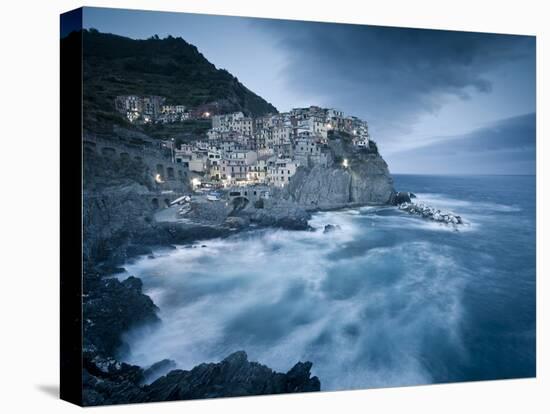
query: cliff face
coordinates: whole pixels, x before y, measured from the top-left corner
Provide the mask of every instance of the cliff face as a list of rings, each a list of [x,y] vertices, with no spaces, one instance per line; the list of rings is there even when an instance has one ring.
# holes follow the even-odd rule
[[[368,148],[359,149],[352,147],[347,136],[333,136],[328,145],[329,161],[329,168],[317,165],[311,168],[300,167],[289,183],[286,196],[307,209],[328,209],[339,208],[354,205],[380,205],[392,203],[395,192],[393,185],[393,180],[389,172],[387,164],[378,152],[376,145],[372,142]],[[343,165],[345,159],[347,163],[347,167]]]
[[[107,260],[115,261],[124,261],[125,257],[116,257],[123,251],[119,247],[129,243],[135,236],[143,233],[151,227],[153,210],[142,194],[147,192],[146,188],[136,183],[123,186],[117,186],[97,193],[93,192],[85,192],[83,200],[83,222],[84,233],[83,254],[85,263]]]

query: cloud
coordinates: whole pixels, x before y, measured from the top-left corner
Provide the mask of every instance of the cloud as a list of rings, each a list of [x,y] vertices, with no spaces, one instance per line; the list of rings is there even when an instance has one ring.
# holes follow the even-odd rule
[[[504,119],[463,135],[437,138],[430,144],[423,147],[400,152],[390,155],[388,161],[394,171],[399,172],[428,173],[467,174],[535,174],[536,150],[536,116],[534,112],[525,115]]]
[[[278,39],[278,46],[287,54],[288,62],[284,71],[289,87],[307,96],[319,96],[321,90],[324,101],[319,104],[338,106],[348,112],[354,113],[393,131],[410,132],[412,124],[423,114],[436,112],[449,100],[455,98],[466,100],[478,94],[490,93],[493,86],[491,73],[497,66],[534,58],[535,37],[476,33],[306,22],[276,21],[261,21],[260,25]]]

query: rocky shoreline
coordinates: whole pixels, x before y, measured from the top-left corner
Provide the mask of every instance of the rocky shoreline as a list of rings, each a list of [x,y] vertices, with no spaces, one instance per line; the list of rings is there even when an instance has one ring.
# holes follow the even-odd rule
[[[157,248],[172,248],[176,245],[188,245],[199,240],[231,236],[234,232],[269,227],[297,230],[310,230],[308,222],[313,212],[371,205],[394,205],[410,201],[408,193],[396,193],[387,166],[373,142],[369,148],[357,152],[345,138],[334,137],[331,143],[332,156],[328,168],[300,167],[295,179],[286,189],[274,189],[272,198],[259,202],[237,200],[191,204],[186,220],[158,221],[147,195],[153,188],[147,173],[133,167],[112,165],[91,157],[85,170],[85,191],[83,199],[84,241],[84,287],[83,304],[84,326],[84,405],[91,405],[264,394],[313,391],[320,391],[320,379],[311,376],[312,362],[299,362],[286,373],[277,373],[257,362],[249,362],[244,351],[240,351],[217,363],[202,364],[188,371],[176,370],[172,361],[160,361],[151,367],[142,367],[126,364],[117,359],[129,346],[122,341],[122,334],[134,328],[162,323],[157,315],[158,309],[151,299],[143,293],[141,280],[132,276],[123,281],[108,276],[122,270],[122,266],[134,257],[152,254]],[[336,161],[347,156],[347,167]],[[337,227],[326,227],[325,232],[336,231]]]
[[[235,352],[219,363],[202,364],[188,371],[179,370],[173,361],[167,360],[160,361],[150,367],[141,367],[121,362],[117,357],[129,348],[122,340],[122,334],[132,329],[162,323],[157,314],[158,309],[151,299],[143,293],[141,280],[132,276],[123,281],[113,278],[103,277],[100,273],[87,271],[84,275],[83,306],[83,402],[86,406],[189,399],[316,391],[320,390],[320,379],[311,376],[311,362],[299,362],[286,373],[278,373],[261,364],[249,361],[244,351]]]
[[[190,245],[198,240],[227,237],[238,231],[267,226],[300,230],[308,229],[310,214],[301,209],[293,209],[284,202],[275,207],[258,212],[246,210],[237,215],[229,215],[220,223],[205,220],[190,224],[180,223],[156,222],[149,206],[141,200],[134,184],[124,184],[125,188],[112,188],[97,195],[84,194],[84,221],[88,224],[84,250],[83,301],[83,404],[87,406],[173,400],[316,391],[320,390],[320,379],[311,376],[311,362],[299,362],[286,373],[278,373],[256,362],[249,362],[244,351],[237,352],[218,363],[202,364],[188,371],[176,370],[173,361],[160,361],[152,367],[139,367],[122,362],[117,358],[129,348],[122,340],[122,334],[132,329],[162,323],[157,314],[158,309],[151,299],[143,293],[141,280],[132,276],[123,281],[108,276],[123,270],[122,266],[134,257],[149,254],[160,248],[172,248],[176,245]],[[227,222],[228,216],[237,219],[237,227]]]

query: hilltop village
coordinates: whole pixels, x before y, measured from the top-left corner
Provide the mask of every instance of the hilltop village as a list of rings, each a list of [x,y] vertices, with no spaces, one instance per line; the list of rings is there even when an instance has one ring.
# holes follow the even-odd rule
[[[327,166],[329,160],[327,143],[330,134],[336,132],[348,135],[353,145],[358,148],[368,148],[370,139],[367,122],[353,116],[346,116],[339,110],[311,106],[307,108],[295,108],[288,112],[257,117],[249,117],[241,112],[216,114],[216,105],[206,105],[191,110],[182,105],[166,105],[164,98],[157,96],[118,96],[115,103],[116,108],[128,121],[138,124],[186,122],[194,119],[211,120],[211,127],[204,137],[198,137],[195,141],[178,145],[174,139],[167,139],[155,144],[169,157],[170,165],[159,164],[154,178],[159,183],[180,179],[187,180],[194,190],[201,188],[219,188],[255,186],[261,185],[266,186],[283,187],[291,181],[299,166],[312,167],[316,165]],[[156,147],[154,142],[142,143],[151,148]],[[346,160],[342,159],[342,166],[346,168]]]

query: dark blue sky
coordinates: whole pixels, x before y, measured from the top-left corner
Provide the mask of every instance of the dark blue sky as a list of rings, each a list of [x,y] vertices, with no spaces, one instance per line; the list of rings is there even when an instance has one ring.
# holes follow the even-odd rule
[[[338,108],[369,121],[371,132],[393,173],[434,173],[533,174],[535,170],[535,37],[525,36],[411,29],[175,13],[86,8],[84,12],[84,27],[136,38],[146,38],[155,34],[179,36],[198,47],[205,57],[218,67],[227,69],[249,88],[283,111],[297,106],[318,105]]]

